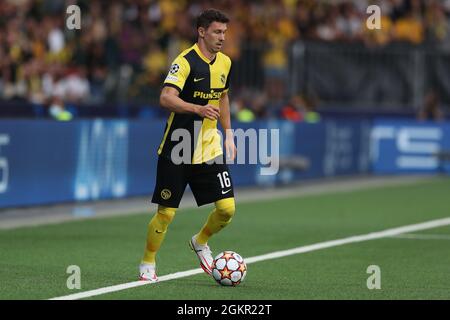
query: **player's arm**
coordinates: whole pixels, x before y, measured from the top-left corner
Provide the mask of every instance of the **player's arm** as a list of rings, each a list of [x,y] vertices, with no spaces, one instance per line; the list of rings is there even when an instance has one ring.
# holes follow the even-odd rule
[[[219,116],[219,110],[215,107],[209,104],[204,106],[186,102],[179,97],[179,91],[175,88],[171,86],[165,86],[162,90],[160,97],[160,105],[165,108],[172,112],[179,113],[193,113],[198,115],[203,118],[207,118],[213,120],[217,119]]]
[[[236,153],[236,147],[234,143],[234,139],[233,134],[231,127],[230,110],[229,98],[227,92],[223,92],[220,99],[219,103],[220,107],[220,115],[219,120],[221,125],[225,132],[225,143],[226,153],[230,159],[230,160],[234,160]]]
[[[208,118],[215,121],[219,116],[219,112],[217,108],[210,105],[202,106],[184,101],[184,100],[179,97],[179,93],[182,91],[191,71],[190,65],[184,57],[179,56],[173,61],[168,74],[164,82],[164,86],[160,96],[160,103],[161,107],[165,108],[172,112],[179,113],[194,113],[204,118]]]

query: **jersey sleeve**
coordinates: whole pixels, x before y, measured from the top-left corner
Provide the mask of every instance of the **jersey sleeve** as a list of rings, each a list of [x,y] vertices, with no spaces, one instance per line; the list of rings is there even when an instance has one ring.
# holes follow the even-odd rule
[[[164,82],[164,86],[171,86],[175,88],[179,91],[182,90],[189,75],[190,71],[190,65],[184,57],[178,56],[173,62],[170,68],[167,76]]]

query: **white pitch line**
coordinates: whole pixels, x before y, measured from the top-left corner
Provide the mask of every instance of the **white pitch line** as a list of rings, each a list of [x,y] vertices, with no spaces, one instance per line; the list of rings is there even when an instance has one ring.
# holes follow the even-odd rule
[[[450,235],[448,234],[399,234],[401,235],[396,235],[392,237],[395,238],[404,239],[421,240],[450,240]]]
[[[128,283],[106,287],[92,290],[64,296],[53,298],[48,300],[76,300],[108,293],[119,291],[130,288],[137,287],[145,285],[154,284],[154,283],[146,281],[134,281]],[[179,272],[158,277],[159,282],[161,282],[181,278],[186,277],[197,274],[204,273],[203,269],[200,268]]]
[[[274,252],[249,258],[244,258],[247,264],[299,254],[342,245],[395,236],[400,234],[450,225],[450,217],[434,220],[421,223],[409,225],[361,235],[353,236],[341,239],[327,241],[286,250]],[[123,290],[130,288],[137,287],[154,283],[143,281],[135,281],[128,283],[106,287],[88,291],[53,298],[49,300],[75,300]],[[202,269],[198,268],[166,275],[159,277],[159,282],[168,281],[202,273]]]

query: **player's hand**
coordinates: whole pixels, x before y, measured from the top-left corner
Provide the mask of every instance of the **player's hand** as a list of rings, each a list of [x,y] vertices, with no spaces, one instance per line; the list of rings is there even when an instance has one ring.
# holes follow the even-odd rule
[[[225,140],[225,147],[227,158],[228,160],[232,161],[235,159],[237,151],[237,149],[235,145],[233,136],[228,136],[228,133],[227,136]]]
[[[204,106],[199,106],[197,110],[198,110],[198,115],[202,117],[203,118],[207,118],[211,120],[217,120],[220,116],[219,108],[217,106],[213,106],[213,105],[208,104]]]

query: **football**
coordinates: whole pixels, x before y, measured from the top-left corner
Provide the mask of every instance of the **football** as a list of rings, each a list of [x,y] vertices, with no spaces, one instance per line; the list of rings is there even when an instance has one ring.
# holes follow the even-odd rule
[[[214,259],[212,267],[212,275],[215,281],[224,286],[237,286],[243,281],[246,276],[247,272],[247,268],[246,264],[243,259],[238,253],[231,251],[224,251],[217,255]]]

